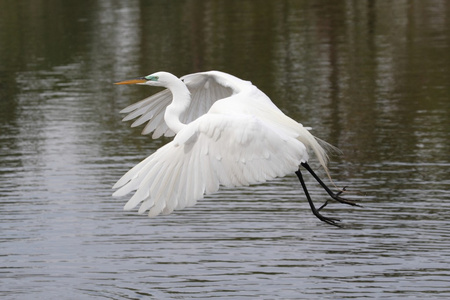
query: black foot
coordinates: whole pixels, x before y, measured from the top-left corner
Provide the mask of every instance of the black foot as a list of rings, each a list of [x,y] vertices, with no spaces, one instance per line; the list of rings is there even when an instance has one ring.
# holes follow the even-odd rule
[[[337,227],[342,227],[341,225],[336,222],[340,222],[340,219],[333,218],[329,217],[326,217],[319,213],[320,209],[322,209],[327,203],[327,202],[318,209],[312,209],[313,214],[320,220],[328,224],[333,225]]]
[[[361,207],[361,205],[345,198],[339,196],[346,191],[346,187],[345,186],[342,190],[336,193],[331,192],[329,193],[328,193],[332,199],[341,203],[353,206],[357,206]]]
[[[333,199],[338,202],[349,205],[354,206],[361,206],[353,201],[340,197],[340,195],[344,193],[346,191],[346,187],[345,187],[340,191],[336,193],[332,192],[328,187],[315,173],[307,163],[301,163],[301,164],[316,180],[325,190],[330,196]]]
[[[299,169],[298,171],[295,172],[301,184],[306,196],[312,212],[318,219],[328,224],[333,225],[338,227],[342,227],[337,223],[341,220],[334,218],[326,217],[321,214],[320,215],[320,210],[324,208],[328,203],[328,201],[327,201],[318,209],[316,209],[307,189],[301,173]]]
[[[327,206],[328,202],[328,200],[326,200],[326,202],[316,210],[319,211],[323,209],[323,208]]]

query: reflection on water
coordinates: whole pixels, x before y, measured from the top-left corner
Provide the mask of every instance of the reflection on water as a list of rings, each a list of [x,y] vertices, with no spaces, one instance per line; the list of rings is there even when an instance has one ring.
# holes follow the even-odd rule
[[[450,204],[449,179],[450,45],[449,2],[443,1],[246,1],[153,1],[149,2],[73,1],[0,1],[0,233],[0,296],[13,299],[58,298],[201,298],[246,299],[426,298],[449,298],[450,263]],[[156,90],[140,87],[115,87],[111,82],[164,69],[178,75],[216,68],[253,81],[289,115],[314,129],[314,134],[342,148],[344,156],[334,158],[329,168],[338,186],[348,185],[350,194],[363,203],[362,209],[331,203],[324,213],[343,219],[346,228],[340,230],[319,222],[310,212],[295,175],[247,188],[225,189],[189,209],[153,219],[121,210],[127,199],[111,198],[111,186],[125,171],[169,140],[152,140],[120,122],[118,110]],[[324,193],[308,178],[312,196],[319,203],[324,200]]]

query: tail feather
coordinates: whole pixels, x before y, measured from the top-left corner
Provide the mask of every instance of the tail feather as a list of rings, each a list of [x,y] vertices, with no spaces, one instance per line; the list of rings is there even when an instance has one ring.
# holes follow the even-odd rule
[[[341,151],[336,147],[318,138],[311,134],[307,128],[302,127],[300,134],[297,138],[299,140],[307,146],[311,148],[315,154],[321,165],[324,169],[328,177],[332,182],[327,165],[329,160],[328,153],[330,152],[341,153]]]

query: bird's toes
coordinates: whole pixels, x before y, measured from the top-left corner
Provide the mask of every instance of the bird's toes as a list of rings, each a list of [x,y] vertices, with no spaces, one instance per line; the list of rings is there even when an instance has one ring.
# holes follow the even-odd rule
[[[326,200],[326,202],[316,210],[319,211],[323,209],[323,208],[327,206],[328,202],[328,200]]]

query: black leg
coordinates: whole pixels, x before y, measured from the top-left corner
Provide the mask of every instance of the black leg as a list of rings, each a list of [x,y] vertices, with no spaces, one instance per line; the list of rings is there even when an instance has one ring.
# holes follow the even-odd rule
[[[341,197],[339,196],[345,191],[345,187],[344,186],[343,190],[336,193],[333,193],[324,182],[320,179],[306,162],[305,163],[301,163],[301,167],[302,165],[316,180],[325,190],[330,196],[333,199],[341,203],[342,203],[354,206],[361,206],[354,202]],[[328,203],[326,203],[320,208],[322,208]]]
[[[327,202],[318,209],[316,209],[307,189],[300,170],[299,170],[295,172],[301,184],[306,196],[313,214],[319,219],[324,222],[328,223],[328,224],[340,227],[341,226],[335,222],[340,221],[339,219],[329,218],[324,216],[320,214],[320,210],[327,205]]]

